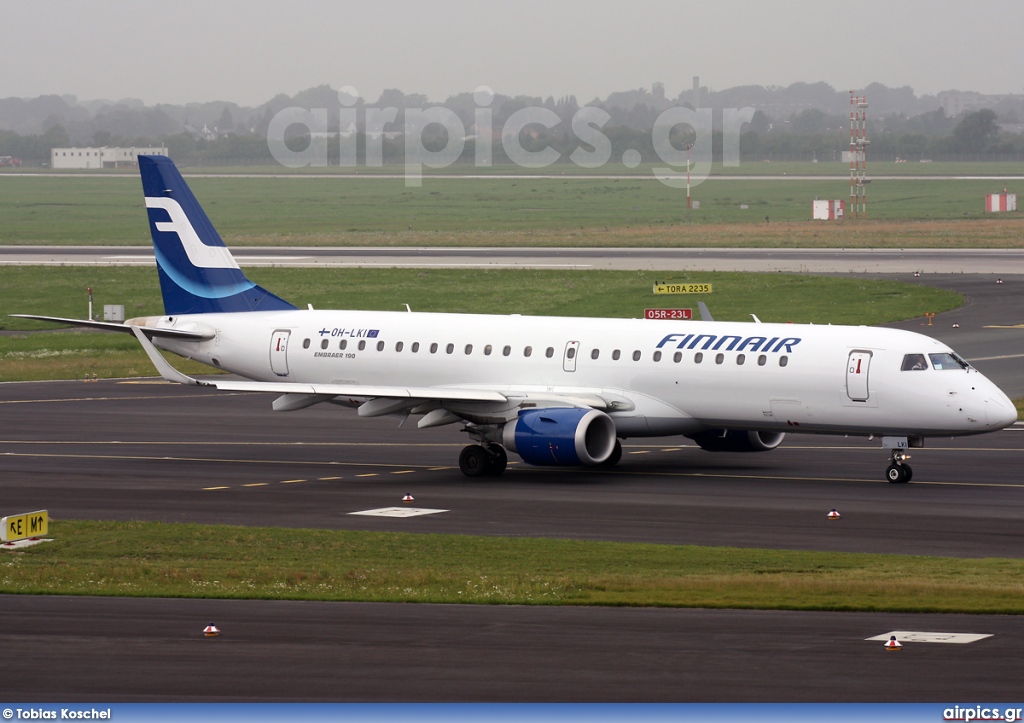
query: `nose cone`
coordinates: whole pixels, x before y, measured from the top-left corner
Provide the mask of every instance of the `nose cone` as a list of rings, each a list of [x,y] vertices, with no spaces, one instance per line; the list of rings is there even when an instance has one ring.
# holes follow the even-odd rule
[[[1002,429],[1015,423],[1018,419],[1018,413],[1012,401],[993,384],[993,389],[986,402],[986,424],[993,429]]]

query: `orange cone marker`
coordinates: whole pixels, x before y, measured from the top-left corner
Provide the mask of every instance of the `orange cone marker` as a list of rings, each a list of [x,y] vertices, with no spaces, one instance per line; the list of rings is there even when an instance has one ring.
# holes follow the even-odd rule
[[[836,520],[840,518],[840,515],[835,508],[832,508],[827,515],[827,519],[832,520]]]
[[[219,635],[220,633],[219,629],[212,623],[205,628],[203,632],[206,637],[214,637]]]
[[[895,635],[891,635],[889,640],[885,644],[886,650],[897,650],[901,649],[902,645],[898,641]]]

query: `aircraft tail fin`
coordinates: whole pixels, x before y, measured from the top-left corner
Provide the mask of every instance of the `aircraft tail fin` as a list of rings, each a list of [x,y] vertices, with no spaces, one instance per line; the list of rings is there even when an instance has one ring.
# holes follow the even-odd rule
[[[164,156],[140,156],[138,160],[158,269],[166,315],[201,313],[290,310],[296,307],[247,279],[172,161]]]

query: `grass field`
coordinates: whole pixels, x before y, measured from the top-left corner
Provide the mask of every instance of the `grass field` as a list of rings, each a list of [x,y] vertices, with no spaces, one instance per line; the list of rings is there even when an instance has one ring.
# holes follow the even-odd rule
[[[0,557],[0,593],[425,602],[438,603],[655,606],[1024,614],[1024,559],[972,559],[663,545],[566,540],[210,526],[132,522],[54,521],[49,528],[54,541]]]
[[[631,318],[642,316],[645,307],[684,304],[695,307],[697,300],[680,297],[667,301],[650,293],[655,280],[668,280],[652,272],[601,271],[483,270],[467,274],[459,270],[361,269],[292,269],[256,268],[246,270],[251,279],[303,307],[402,310],[407,302],[414,310],[471,313],[500,313]],[[947,310],[961,304],[961,297],[949,291],[885,281],[778,274],[674,273],[671,280],[713,283],[714,293],[703,298],[718,320],[749,320],[752,312],[762,320],[846,324],[877,324]],[[163,314],[155,270],[135,267],[8,267],[3,270],[4,283],[0,287],[0,329],[19,331],[53,329],[53,325],[6,316],[16,313],[82,318],[87,314],[85,287],[93,288],[96,309],[105,304],[125,304],[127,317]],[[0,335],[0,381],[83,378],[86,374],[112,378],[153,375],[155,370],[131,335],[86,331],[68,332]],[[174,359],[185,373],[210,372],[211,368]]]
[[[869,218],[836,222],[809,221],[813,198],[846,198],[850,192],[847,180],[724,180],[712,178],[692,191],[701,209],[686,209],[685,192],[649,179],[602,180],[583,178],[494,180],[484,179],[428,179],[421,188],[406,188],[401,179],[299,177],[291,178],[193,178],[188,181],[228,245],[323,246],[826,246],[830,247],[943,246],[1018,247],[1024,234],[1024,216],[984,214],[984,194],[1002,190],[1006,182],[989,180],[879,179],[869,188]],[[149,234],[136,175],[72,178],[0,175],[0,244],[149,245]]]

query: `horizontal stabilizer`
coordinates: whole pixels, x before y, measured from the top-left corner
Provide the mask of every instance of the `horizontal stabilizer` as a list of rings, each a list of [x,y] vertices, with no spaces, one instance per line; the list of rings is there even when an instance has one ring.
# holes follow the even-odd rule
[[[124,333],[133,333],[133,326],[118,322],[103,322],[99,321],[45,316],[21,314],[12,314],[8,316],[44,321],[54,323],[68,324],[85,328],[93,328],[108,331],[112,331]],[[209,334],[171,329],[164,329],[153,327],[146,327],[144,332],[148,337],[158,336],[190,340],[200,340],[208,338]]]

